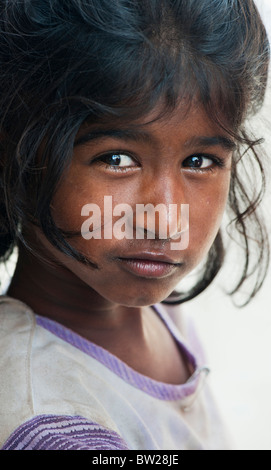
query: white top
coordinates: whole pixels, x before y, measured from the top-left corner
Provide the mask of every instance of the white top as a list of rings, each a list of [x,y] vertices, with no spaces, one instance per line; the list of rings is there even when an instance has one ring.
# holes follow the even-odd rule
[[[206,380],[208,369],[203,362],[199,344],[192,346],[184,338],[170,317],[176,317],[176,307],[153,306],[157,313],[165,324],[196,371],[184,385],[172,385],[156,381],[135,371],[122,361],[112,354],[61,325],[48,319],[37,316],[25,304],[3,295],[0,299],[0,369],[1,373],[0,398],[0,446],[4,448],[27,449],[49,448],[46,439],[58,432],[64,433],[66,423],[69,422],[69,435],[73,437],[72,448],[102,448],[135,449],[161,450],[228,449],[229,445]],[[78,425],[84,423],[85,434],[78,447]],[[62,449],[68,448],[65,436],[61,435]],[[107,436],[107,447],[103,447],[102,433]],[[58,449],[55,438],[53,448]],[[190,331],[190,339],[195,335]]]

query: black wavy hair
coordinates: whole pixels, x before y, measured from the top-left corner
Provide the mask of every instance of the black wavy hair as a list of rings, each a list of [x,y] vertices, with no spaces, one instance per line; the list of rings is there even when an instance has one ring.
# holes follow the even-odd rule
[[[83,123],[133,120],[145,115],[163,100],[165,113],[172,111],[183,98],[188,104],[197,97],[212,120],[233,136],[238,144],[234,157],[228,207],[244,256],[244,264],[240,279],[231,294],[238,292],[248,278],[254,275],[255,281],[248,298],[255,296],[264,279],[269,257],[269,250],[265,227],[257,212],[265,184],[262,160],[257,146],[261,141],[249,135],[245,126],[246,120],[261,108],[266,90],[269,60],[269,44],[264,27],[253,0],[10,0],[2,0],[0,7],[0,259],[5,262],[19,241],[27,246],[23,228],[30,222],[38,224],[50,242],[60,250],[84,263],[89,262],[69,244],[68,237],[55,225],[50,209],[50,204],[61,177],[71,162],[76,134]],[[224,258],[224,245],[220,230],[210,250],[202,272],[194,286],[188,291],[168,298],[165,302],[180,303],[196,296],[211,283],[221,268]],[[252,172],[259,171],[261,177],[258,192],[251,194],[246,180],[248,164]],[[257,259],[251,268],[251,252]]]

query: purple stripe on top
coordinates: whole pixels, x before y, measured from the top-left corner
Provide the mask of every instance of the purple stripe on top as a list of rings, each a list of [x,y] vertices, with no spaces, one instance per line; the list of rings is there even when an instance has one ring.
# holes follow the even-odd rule
[[[157,381],[137,372],[121,360],[100,346],[93,343],[74,332],[68,328],[50,319],[36,315],[37,324],[46,329],[64,341],[70,344],[98,361],[131,385],[158,399],[174,401],[184,399],[195,394],[202,379],[208,371],[207,367],[198,368],[196,360],[193,355],[182,342],[174,326],[164,311],[162,314],[161,308],[154,306],[155,310],[164,322],[176,341],[179,347],[187,357],[189,361],[192,365],[195,371],[188,381],[184,384],[178,385],[169,384]]]
[[[127,445],[118,434],[86,419],[79,416],[66,416],[42,415],[33,418],[16,429],[3,446],[1,450],[128,450]]]

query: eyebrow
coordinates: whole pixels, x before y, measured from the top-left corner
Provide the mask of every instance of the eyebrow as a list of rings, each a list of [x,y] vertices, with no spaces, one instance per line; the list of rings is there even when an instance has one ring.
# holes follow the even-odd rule
[[[156,139],[149,133],[140,129],[132,129],[124,128],[122,129],[95,129],[77,138],[74,145],[82,145],[85,143],[96,140],[107,138],[112,138],[124,140],[129,140],[137,142],[144,142],[153,143]],[[187,149],[194,146],[210,147],[219,146],[227,150],[232,150],[236,149],[236,145],[234,141],[228,137],[221,135],[215,136],[195,136],[185,142],[184,145]]]
[[[124,140],[128,140],[140,142],[151,142],[155,139],[147,132],[142,130],[136,129],[128,129],[122,128],[124,129],[94,129],[75,140],[75,145],[81,145],[87,142],[100,139],[108,138],[112,138]]]
[[[230,138],[225,136],[219,135],[215,136],[211,136],[213,137],[205,136],[201,136],[193,137],[184,143],[185,147],[199,146],[208,147],[220,146],[226,150],[235,150],[237,146],[235,142]]]

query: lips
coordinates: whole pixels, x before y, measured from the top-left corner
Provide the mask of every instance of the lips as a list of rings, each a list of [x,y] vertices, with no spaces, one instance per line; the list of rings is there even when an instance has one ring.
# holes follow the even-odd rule
[[[166,277],[174,273],[182,264],[163,254],[159,253],[140,253],[118,258],[120,262],[124,269],[140,277],[151,278],[161,278]]]

